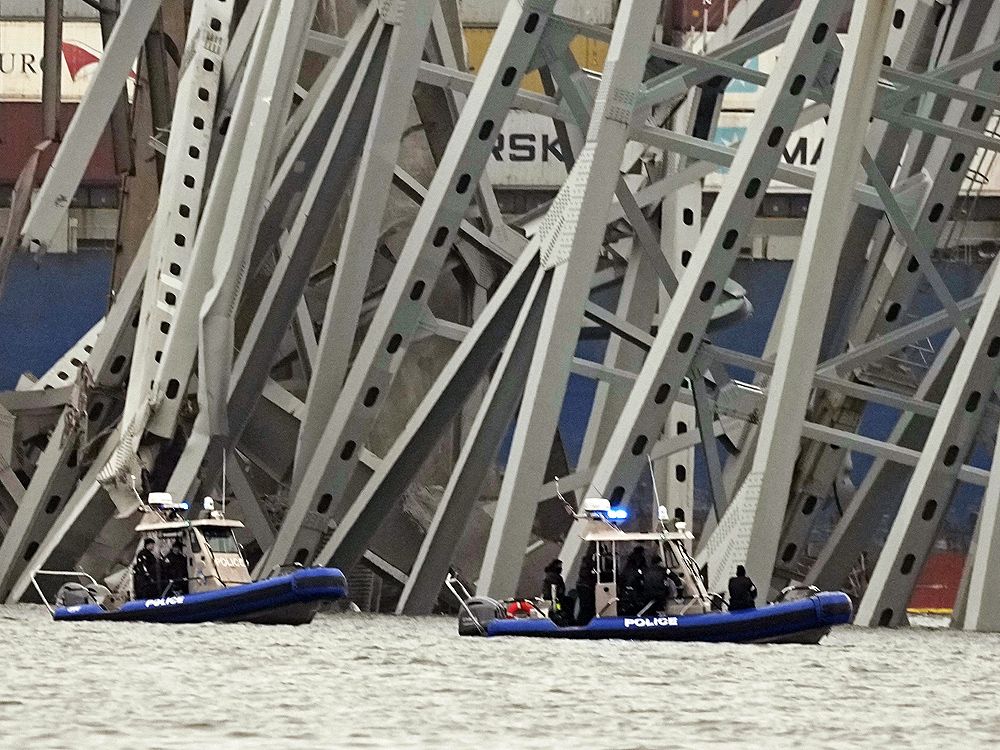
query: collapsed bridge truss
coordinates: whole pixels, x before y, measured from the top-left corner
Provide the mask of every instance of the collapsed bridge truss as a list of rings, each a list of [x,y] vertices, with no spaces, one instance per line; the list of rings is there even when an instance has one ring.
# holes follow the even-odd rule
[[[934,260],[956,232],[958,198],[971,169],[1000,146],[992,131],[1000,98],[1000,4],[922,0],[740,0],[698,53],[662,30],[662,0],[620,0],[611,29],[560,15],[555,0],[510,0],[476,73],[466,69],[456,0],[372,0],[339,30],[318,25],[315,0],[193,0],[178,75],[144,77],[133,108],[169,101],[169,127],[145,135],[160,144],[156,210],[129,218],[128,266],[107,316],[43,376],[0,397],[6,441],[0,480],[0,597],[11,603],[28,597],[31,571],[42,567],[111,573],[131,557],[137,492],[164,489],[181,498],[218,493],[225,475],[233,513],[246,522],[261,577],[278,565],[321,563],[372,571],[399,586],[397,613],[430,613],[450,568],[493,597],[514,596],[538,566],[540,550],[559,553],[569,569],[582,550],[555,492],[604,496],[638,510],[652,477],[669,512],[694,518],[692,482],[696,445],[703,453],[711,507],[695,549],[715,590],[739,561],[775,590],[792,581],[839,588],[869,559],[856,621],[871,626],[904,624],[907,603],[959,482],[985,488],[955,621],[966,629],[1000,629],[1000,607],[988,584],[999,572],[1000,478],[970,460],[978,445],[995,452],[1000,364],[1000,277],[991,266],[973,297],[955,300]],[[4,240],[40,252],[51,243],[100,135],[121,104],[122,81],[172,0],[123,2],[99,68],[40,188]],[[763,357],[718,346],[710,334],[745,319],[753,302],[729,276],[755,236],[755,220],[774,180],[812,192],[798,250]],[[521,217],[502,213],[486,169],[503,121],[513,109],[552,119],[563,150],[566,180],[553,199]],[[723,89],[731,80],[756,84],[763,91],[741,142],[727,146],[713,140]],[[559,433],[571,374],[596,383],[579,459],[571,463]],[[793,130],[825,117],[826,144],[815,168],[789,165],[780,158]],[[885,441],[862,433],[862,415],[871,404],[895,410],[897,422]],[[608,45],[602,71],[581,69],[569,45],[582,36]],[[890,378],[914,344],[947,334],[927,366]],[[602,360],[578,357],[577,341],[595,329],[608,337]],[[808,552],[817,519],[836,506],[836,523],[818,555]],[[860,486],[842,489],[852,453],[875,457]],[[721,169],[723,186],[704,212],[701,179]],[[780,44],[779,63],[769,75],[745,63]],[[933,312],[908,313],[922,286],[937,299]],[[538,71],[544,93],[520,85]],[[720,454],[720,435],[735,452]]]

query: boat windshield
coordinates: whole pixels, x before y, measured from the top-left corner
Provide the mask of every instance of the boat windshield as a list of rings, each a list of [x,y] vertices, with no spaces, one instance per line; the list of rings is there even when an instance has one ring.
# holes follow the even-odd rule
[[[239,553],[239,546],[231,529],[224,529],[202,528],[201,530],[206,542],[213,553]]]

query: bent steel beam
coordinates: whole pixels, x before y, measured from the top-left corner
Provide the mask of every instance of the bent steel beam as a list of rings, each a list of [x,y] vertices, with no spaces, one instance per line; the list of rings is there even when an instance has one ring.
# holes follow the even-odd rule
[[[345,493],[358,460],[358,448],[363,446],[384,404],[401,361],[417,329],[423,309],[473,194],[470,188],[486,166],[500,124],[511,104],[520,80],[531,67],[552,7],[552,0],[528,0],[522,5],[511,3],[507,7],[492,44],[419,211],[378,308],[311,459],[302,474],[302,478],[268,558],[267,566],[289,562],[308,562],[314,558],[330,517],[342,516],[347,508]]]
[[[709,588],[720,591],[738,563],[744,563],[750,575],[765,586],[771,579],[796,457],[800,451],[801,429],[811,391],[811,378],[802,378],[800,372],[814,370],[820,347],[820,338],[814,334],[826,321],[841,244],[846,234],[851,208],[842,197],[854,180],[864,148],[878,77],[877,63],[881,58],[892,15],[893,5],[885,0],[862,0],[854,5],[846,53],[835,90],[828,135],[798,257],[793,268],[785,315],[753,463],[749,475],[720,523],[699,554],[699,563],[708,564]]]
[[[733,162],[728,179],[721,190],[679,284],[677,294],[671,299],[650,351],[594,477],[590,494],[607,496],[615,503],[621,502],[635,484],[644,465],[646,447],[655,442],[670,408],[674,403],[708,325],[716,299],[732,269],[740,248],[740,237],[749,227],[763,198],[765,186],[777,169],[784,144],[795,123],[804,102],[806,88],[819,72],[843,6],[842,2],[821,2],[810,0],[803,2],[792,23],[776,73],[772,75],[762,97],[757,118],[751,124]],[[572,568],[580,549],[572,531],[565,547],[563,562]]]

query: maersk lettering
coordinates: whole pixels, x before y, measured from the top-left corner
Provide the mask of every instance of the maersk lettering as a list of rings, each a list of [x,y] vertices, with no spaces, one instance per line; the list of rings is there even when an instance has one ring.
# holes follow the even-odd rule
[[[564,162],[564,158],[561,143],[555,138],[546,133],[521,132],[517,133],[500,134],[492,150],[494,159],[501,162],[522,163],[538,161],[545,163],[552,161]]]
[[[820,158],[824,141],[821,138],[812,155],[809,152],[809,141],[807,137],[803,136],[798,138],[793,148],[789,151],[790,142],[785,148],[783,154],[784,161],[789,164],[811,165],[815,166],[818,162]]]

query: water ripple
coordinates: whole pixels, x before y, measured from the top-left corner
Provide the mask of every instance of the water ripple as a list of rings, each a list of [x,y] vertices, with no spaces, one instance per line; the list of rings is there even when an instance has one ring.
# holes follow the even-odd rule
[[[41,607],[0,607],[6,645],[0,703],[0,748],[269,748],[362,747],[423,748],[695,748],[746,745],[774,747],[928,746],[962,739],[962,747],[995,746],[1000,732],[1000,712],[994,699],[1000,688],[1000,637],[926,628],[897,631],[842,628],[817,647],[459,639],[452,619],[322,615],[309,627],[187,626],[52,623]]]

